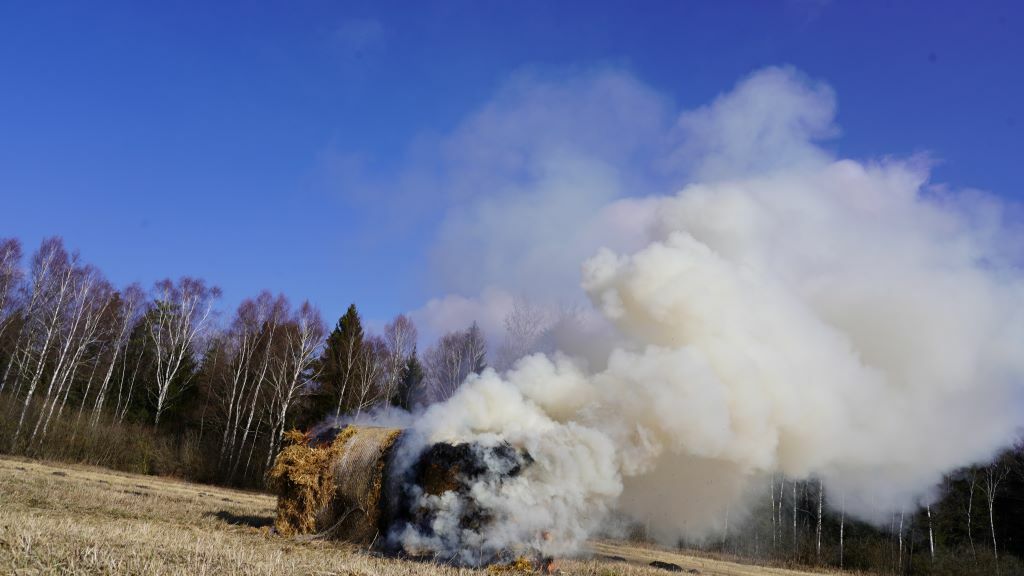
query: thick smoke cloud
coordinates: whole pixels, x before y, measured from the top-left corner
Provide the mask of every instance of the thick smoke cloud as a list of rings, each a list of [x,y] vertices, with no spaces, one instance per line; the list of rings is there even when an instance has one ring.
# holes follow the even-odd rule
[[[537,462],[512,483],[481,485],[475,494],[500,521],[462,540],[494,549],[525,543],[545,552],[566,553],[602,526],[614,509],[644,520],[663,539],[706,537],[721,530],[727,508],[735,521],[764,490],[768,473],[823,480],[828,495],[841,495],[848,512],[868,520],[924,502],[945,471],[987,458],[1011,440],[1019,428],[1024,355],[1024,283],[1012,247],[1021,245],[998,200],[974,192],[958,193],[928,184],[928,164],[920,159],[863,162],[836,159],[815,142],[837,135],[833,91],[787,68],[758,71],[709,105],[668,121],[664,103],[626,75],[592,76],[556,95],[571,117],[573,89],[611,83],[619,89],[604,109],[600,96],[590,96],[585,117],[596,122],[611,109],[611,120],[574,139],[572,117],[552,139],[522,135],[514,161],[527,164],[530,178],[488,183],[484,168],[471,174],[476,186],[497,186],[498,194],[471,200],[446,223],[439,250],[455,265],[486,263],[473,283],[456,274],[460,288],[563,298],[581,286],[606,337],[593,350],[525,356],[508,373],[472,376],[449,402],[429,408],[413,425],[428,440],[508,441],[528,451]],[[499,136],[518,126],[517,115],[544,107],[544,96],[528,90],[521,108],[507,102],[485,110],[456,141]],[[678,193],[658,197],[647,188],[679,180]],[[634,128],[624,101],[645,104]],[[615,160],[622,151],[651,153],[648,159]],[[622,131],[622,150],[601,140]],[[487,149],[485,168],[504,155]],[[503,126],[489,137],[480,136],[493,125]],[[531,125],[542,133],[546,119]]]

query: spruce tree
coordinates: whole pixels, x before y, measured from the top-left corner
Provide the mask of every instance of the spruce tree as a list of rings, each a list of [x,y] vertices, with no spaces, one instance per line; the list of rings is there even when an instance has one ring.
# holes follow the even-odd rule
[[[351,304],[344,315],[340,318],[328,338],[324,349],[318,363],[319,372],[318,381],[320,385],[310,424],[313,424],[328,416],[340,417],[348,409],[355,382],[359,379],[360,364],[359,359],[362,353],[364,334],[360,318],[355,304]]]
[[[404,368],[401,382],[396,395],[392,400],[392,404],[406,410],[411,410],[415,395],[420,388],[424,377],[424,371],[417,356],[416,348],[414,347],[412,353],[409,357]]]
[[[486,355],[486,341],[477,323],[473,322],[467,330],[465,334],[465,344],[466,348],[465,357],[468,364],[468,373],[480,374],[487,368]]]

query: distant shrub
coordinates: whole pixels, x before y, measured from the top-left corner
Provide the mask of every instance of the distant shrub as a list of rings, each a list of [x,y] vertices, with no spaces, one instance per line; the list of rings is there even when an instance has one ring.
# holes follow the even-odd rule
[[[94,465],[132,473],[171,476],[197,480],[208,480],[211,476],[211,465],[196,434],[188,432],[176,437],[155,432],[152,426],[130,423],[112,423],[108,417],[101,418],[94,428],[87,423],[88,414],[78,415],[77,410],[54,418],[44,438],[29,444],[24,429],[17,443],[13,443],[13,436],[17,423],[17,417],[0,417],[0,452],[53,461]],[[0,414],[16,414],[20,407],[11,405],[9,398],[0,397]],[[25,421],[34,423],[39,411],[38,406],[30,406]]]

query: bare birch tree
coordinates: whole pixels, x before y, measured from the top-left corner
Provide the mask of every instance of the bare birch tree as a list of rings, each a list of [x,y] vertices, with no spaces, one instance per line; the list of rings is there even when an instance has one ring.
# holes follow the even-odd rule
[[[771,506],[770,511],[771,521],[772,539],[773,551],[777,544],[776,508],[775,493],[775,474],[773,471],[770,477],[769,495],[770,493],[770,504]]]
[[[108,348],[110,356],[105,374],[101,382],[94,401],[90,423],[91,427],[95,428],[98,423],[104,406],[111,381],[119,359],[127,354],[132,327],[139,321],[141,311],[145,303],[145,296],[141,287],[136,284],[131,284],[118,294],[114,306],[115,327]],[[120,365],[127,366],[127,358],[124,357]]]
[[[417,329],[411,319],[405,315],[398,315],[384,327],[384,344],[383,373],[381,379],[381,394],[387,406],[398,403],[398,395],[405,392],[400,390],[408,361],[415,349],[417,338]]]
[[[839,532],[839,564],[841,570],[844,566],[845,544],[845,492],[841,494],[841,508]]]
[[[243,403],[250,386],[253,359],[256,354],[263,332],[261,328],[266,318],[266,306],[261,307],[258,299],[245,299],[237,309],[224,343],[228,362],[231,368],[227,375],[228,379],[223,385],[221,398],[224,415],[223,435],[220,450],[220,463],[233,455],[241,420],[243,416]]]
[[[521,296],[514,299],[512,308],[504,318],[505,333],[503,341],[496,354],[496,368],[503,371],[509,369],[519,359],[537,350],[539,341],[550,323],[549,314],[541,307]]]
[[[296,399],[308,393],[312,383],[316,379],[315,367],[325,333],[325,328],[319,311],[308,302],[304,302],[296,314],[284,328],[282,338],[282,353],[276,357],[270,378],[272,394],[269,409],[271,426],[268,453],[264,469],[268,471],[274,457],[280,449],[289,412]]]
[[[355,387],[352,397],[354,401],[353,410],[355,419],[359,417],[362,412],[389,400],[383,393],[382,382],[385,375],[388,358],[387,345],[381,337],[372,336],[364,341],[358,358],[359,368],[355,373],[357,377],[354,383]]]
[[[15,318],[16,296],[22,281],[23,272],[21,267],[22,253],[21,243],[17,239],[11,238],[0,239],[0,336],[4,336]],[[10,370],[16,361],[19,349],[18,345],[25,323],[23,309],[21,326],[17,337],[13,339],[13,346],[7,355],[3,370],[0,374],[0,393],[5,389]]]
[[[977,470],[972,467],[967,472],[967,478],[969,489],[969,494],[965,512],[967,525],[967,533],[972,556],[976,560],[977,556],[973,538],[973,524],[972,520],[973,506],[977,484]]]
[[[934,536],[931,511],[930,504],[926,504],[926,513],[928,521],[928,534],[929,540],[930,558],[933,563],[935,559],[935,547]]]
[[[151,391],[156,400],[154,428],[158,428],[161,416],[172,399],[172,387],[175,383],[184,361],[208,326],[213,310],[213,301],[221,295],[218,287],[208,287],[202,280],[184,276],[176,284],[169,279],[158,282],[155,289],[154,302],[147,317],[147,328],[155,349],[154,361],[155,367],[154,390]],[[188,382],[183,382],[181,386],[187,386]]]
[[[822,480],[819,477],[818,482],[817,505],[816,543],[816,557],[820,562],[821,550],[822,523],[823,519],[823,500],[824,493]]]
[[[147,371],[145,353],[146,344],[148,340],[147,319],[142,316],[131,329],[124,353],[124,358],[120,368],[118,381],[117,398],[114,410],[114,419],[118,424],[122,424],[130,408],[135,388],[136,382],[141,371]]]
[[[798,509],[797,492],[797,488],[798,482],[794,481],[792,484],[792,515],[793,537],[793,545],[794,551],[797,547],[798,541],[797,516]]]
[[[784,545],[785,528],[784,521],[784,499],[786,482],[783,474],[780,478],[778,504],[778,520],[777,525],[779,532],[779,541],[780,547]]]
[[[91,265],[75,268],[72,275],[73,287],[64,318],[56,332],[56,354],[55,363],[43,400],[43,407],[29,440],[34,441],[40,434],[44,435],[54,415],[54,410],[60,402],[58,414],[62,412],[75,376],[87,352],[100,341],[103,316],[110,301],[112,288]]]
[[[903,571],[904,543],[904,511],[902,508],[900,511],[898,527],[898,560],[897,564],[898,566],[897,573],[902,575]]]
[[[34,256],[32,264],[33,291],[38,291],[39,306],[30,317],[33,324],[29,333],[30,339],[26,343],[25,360],[29,362],[34,354],[36,367],[31,373],[17,426],[11,442],[17,442],[38,385],[42,377],[47,357],[54,342],[72,290],[72,282],[77,261],[77,255],[69,256],[63,246],[63,242],[58,237],[45,240]],[[39,338],[37,343],[32,342],[34,336]]]
[[[1,238],[0,243],[0,335],[4,334],[12,319],[12,304],[15,299],[14,296],[22,279],[22,271],[21,267],[22,253],[21,243],[17,239],[11,238]]]
[[[1000,486],[1010,472],[1010,467],[1006,465],[1002,458],[998,458],[983,469],[983,491],[985,495],[988,513],[993,550],[993,556],[996,563],[997,574],[999,571],[999,560],[997,538],[994,517],[995,503],[999,493]]]
[[[246,301],[239,308],[239,317],[243,326],[241,357],[237,358],[236,374],[239,384],[237,395],[232,394],[233,417],[229,422],[231,429],[229,452],[231,463],[229,477],[233,477],[237,473],[246,444],[252,435],[249,462],[256,443],[255,437],[260,424],[253,426],[268,377],[274,352],[275,340],[283,322],[287,318],[289,305],[283,295],[273,296],[264,290],[254,301]]]
[[[42,243],[38,251],[34,253],[30,266],[30,282],[20,286],[22,307],[19,312],[22,318],[21,326],[14,342],[14,350],[0,380],[0,392],[4,389],[6,384],[10,381],[13,367],[18,366],[17,372],[14,376],[15,383],[12,395],[16,398],[19,394],[22,382],[31,362],[33,350],[41,337],[45,323],[45,306],[50,304],[48,290],[52,269],[55,264],[62,266],[67,264],[67,257],[59,238],[49,238]]]

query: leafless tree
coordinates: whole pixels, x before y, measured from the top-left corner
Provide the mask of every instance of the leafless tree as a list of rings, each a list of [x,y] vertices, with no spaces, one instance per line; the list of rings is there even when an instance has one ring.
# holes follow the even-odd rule
[[[282,326],[289,314],[289,304],[283,295],[274,296],[265,291],[253,300],[246,300],[239,306],[233,326],[235,356],[232,360],[231,384],[227,404],[227,417],[222,446],[222,461],[226,455],[229,464],[229,477],[233,477],[238,471],[247,442],[252,438],[247,467],[256,443],[255,437],[259,424],[256,419],[257,411],[267,383],[275,351],[276,339]]]
[[[288,415],[296,399],[307,393],[316,376],[314,370],[325,333],[325,328],[319,311],[308,302],[304,302],[296,314],[284,328],[282,338],[282,353],[275,358],[270,378],[272,394],[269,408],[271,429],[271,435],[265,469],[269,469],[273,458],[280,449]]]
[[[43,409],[31,434],[30,442],[45,433],[54,414],[54,409],[60,404],[58,414],[62,412],[76,374],[87,351],[101,340],[102,319],[111,299],[112,289],[97,270],[89,265],[74,268],[72,275],[72,288],[62,320],[57,327],[56,334],[55,365],[43,398]]]
[[[35,365],[27,384],[27,388],[18,423],[12,441],[16,443],[18,439],[38,385],[41,381],[48,354],[55,340],[61,321],[65,315],[65,309],[71,296],[74,273],[77,263],[77,255],[68,255],[63,246],[63,242],[58,238],[49,238],[44,241],[32,259],[32,287],[33,297],[37,299],[37,304],[29,318],[30,326],[23,354],[23,365],[29,364],[34,356]]]
[[[384,327],[384,344],[383,373],[381,377],[381,394],[385,403],[394,402],[399,393],[408,360],[414,352],[418,335],[415,325],[407,315],[398,315]]]
[[[0,336],[4,335],[14,319],[15,315],[14,309],[16,300],[15,296],[22,281],[23,272],[21,267],[22,251],[20,242],[15,238],[0,239]],[[25,323],[23,318],[18,336],[13,341],[14,345],[5,364],[0,381],[0,393],[5,389],[10,370],[15,362],[18,355],[18,345]]]
[[[424,356],[425,380],[424,378],[425,400],[429,403],[442,401],[450,397],[461,383],[463,378],[465,348],[462,341],[461,333],[455,332],[444,335],[434,346],[428,348]]]
[[[261,329],[266,317],[266,306],[261,307],[258,299],[245,299],[238,307],[230,328],[225,337],[224,345],[231,369],[228,375],[228,381],[224,383],[221,397],[224,415],[223,433],[220,452],[221,463],[233,453],[242,416],[244,399],[250,386],[253,360],[263,333]]]
[[[185,359],[192,351],[210,321],[213,310],[213,301],[221,295],[218,287],[209,287],[200,279],[183,277],[176,284],[167,278],[156,285],[153,305],[147,317],[147,328],[155,349],[155,373],[153,394],[156,400],[154,427],[159,427],[160,418],[171,399],[172,387]]]
[[[929,540],[930,558],[933,563],[935,559],[935,549],[934,534],[932,520],[932,516],[930,508],[930,504],[926,504],[926,513],[928,521],[928,530]]]
[[[780,478],[778,504],[778,520],[777,524],[779,532],[779,538],[778,538],[780,546],[784,545],[785,528],[784,527],[784,499],[786,482],[785,480],[785,476],[781,476]]]
[[[11,238],[1,238],[0,243],[0,336],[4,333],[12,318],[11,310],[15,292],[21,281],[22,271],[21,267],[22,253],[21,243],[17,239]]]
[[[902,575],[903,571],[904,541],[904,510],[900,509],[899,520],[897,532],[898,536],[898,552],[897,573]]]
[[[129,337],[129,341],[126,346],[119,373],[116,405],[114,409],[114,420],[119,424],[123,423],[131,404],[136,382],[141,371],[146,371],[144,356],[145,346],[140,343],[133,354],[131,344],[132,334],[137,333],[147,338],[149,334],[143,334],[148,320],[141,317],[132,328]],[[141,307],[145,310],[145,304]]]
[[[969,495],[965,511],[967,526],[967,532],[970,548],[972,553],[972,557],[976,560],[977,556],[973,538],[973,524],[972,520],[973,506],[978,480],[976,469],[971,468],[966,472],[969,489]]]
[[[377,336],[372,336],[364,340],[357,362],[359,362],[359,369],[355,372],[357,376],[352,396],[354,403],[352,408],[355,418],[359,417],[363,411],[369,409],[378,404],[386,402],[390,399],[383,394],[382,382],[384,378],[388,361],[388,350],[385,341]]]
[[[127,287],[117,295],[113,313],[114,317],[114,327],[108,347],[109,357],[106,371],[96,395],[93,405],[91,424],[93,428],[98,424],[105,402],[115,368],[118,364],[118,359],[127,354],[131,330],[138,321],[145,302],[145,295],[141,287],[135,283]],[[121,363],[122,367],[127,367],[127,357]]]
[[[844,566],[845,540],[844,538],[845,532],[845,491],[841,496],[841,508],[839,532],[839,564],[841,570]]]
[[[1002,458],[998,458],[983,469],[983,491],[985,495],[988,512],[993,549],[993,554],[997,569],[997,574],[999,571],[999,560],[996,531],[994,520],[995,503],[1001,485],[1010,472],[1010,468]]]
[[[770,477],[770,482],[769,491],[771,508],[770,509],[773,550],[777,545],[777,536],[778,532],[777,527],[775,488],[775,473],[773,472]]]
[[[481,373],[487,366],[486,360],[487,350],[487,344],[482,332],[475,321],[466,331],[464,338],[469,373]]]
[[[538,343],[550,323],[549,314],[541,307],[520,296],[514,300],[512,308],[504,319],[505,331],[504,340],[497,351],[496,367],[500,370],[508,370],[516,360],[533,352],[537,351]]]
[[[821,550],[822,523],[823,519],[823,499],[824,493],[822,480],[818,478],[817,511],[816,538],[816,556],[820,562]]]
[[[798,513],[797,486],[798,482],[794,481],[792,484],[792,515],[793,537],[793,542],[794,550],[796,549],[798,542],[797,511]]]
[[[450,332],[441,337],[435,345],[428,349],[424,356],[425,379],[424,384],[425,391],[424,400],[429,403],[443,401],[452,396],[469,374],[481,371],[485,366],[486,344],[478,327],[475,323],[464,331]]]

